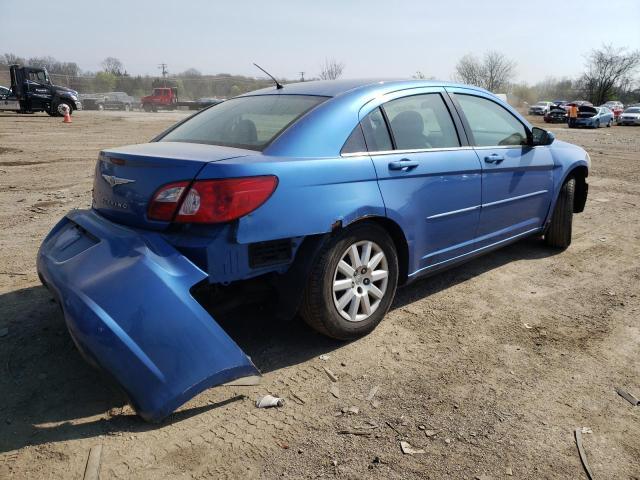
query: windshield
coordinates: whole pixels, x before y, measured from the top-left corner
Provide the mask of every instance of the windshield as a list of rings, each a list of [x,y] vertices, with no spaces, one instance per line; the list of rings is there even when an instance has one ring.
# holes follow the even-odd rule
[[[640,107],[636,107],[634,108],[629,108],[623,113],[640,113]]]
[[[262,150],[280,133],[309,110],[324,101],[327,97],[294,95],[262,95],[231,99],[208,109],[190,119],[164,136],[161,141],[200,143],[258,150]]]

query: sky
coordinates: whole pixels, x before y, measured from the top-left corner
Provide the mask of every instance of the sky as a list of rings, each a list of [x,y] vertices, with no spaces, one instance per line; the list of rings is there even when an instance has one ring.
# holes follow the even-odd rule
[[[61,61],[75,61],[83,70],[97,71],[106,56],[118,57],[130,74],[159,75],[158,63],[166,63],[171,74],[194,68],[205,74],[228,73],[263,77],[251,64],[255,61],[277,77],[294,79],[304,70],[306,78],[317,76],[326,57],[346,64],[343,77],[410,77],[420,70],[428,77],[451,80],[457,61],[465,54],[481,55],[487,50],[498,50],[517,63],[516,79],[533,83],[549,77],[576,77],[583,71],[586,53],[605,44],[640,50],[640,0],[536,0],[528,2],[510,0],[380,1],[234,0],[230,1],[176,0],[57,0],[1,0],[0,53],[14,53],[22,57],[52,56]]]

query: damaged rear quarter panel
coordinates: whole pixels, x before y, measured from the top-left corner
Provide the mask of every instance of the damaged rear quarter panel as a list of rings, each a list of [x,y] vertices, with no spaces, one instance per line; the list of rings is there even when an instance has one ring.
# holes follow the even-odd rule
[[[280,181],[273,195],[261,207],[239,220],[236,233],[236,241],[241,244],[304,236],[329,232],[336,221],[341,221],[344,226],[366,216],[385,216],[385,210],[372,161],[369,156],[326,158],[309,158],[297,159],[257,155],[251,158],[231,159],[209,164],[200,172],[198,179],[215,178],[227,178],[257,175],[276,175]]]

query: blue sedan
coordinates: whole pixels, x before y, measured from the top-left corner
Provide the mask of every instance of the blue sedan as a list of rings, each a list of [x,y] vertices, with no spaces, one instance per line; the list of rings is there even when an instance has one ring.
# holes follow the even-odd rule
[[[589,155],[581,148],[555,139],[552,133],[530,125],[520,114],[487,91],[463,85],[424,81],[364,81],[346,80],[299,83],[256,91],[206,109],[168,129],[151,142],[101,151],[96,165],[92,209],[69,212],[42,242],[37,261],[39,276],[62,307],[69,332],[85,357],[106,370],[125,389],[135,410],[146,420],[159,421],[194,395],[212,386],[260,374],[251,361],[195,298],[206,296],[210,302],[223,301],[227,290],[253,279],[290,317],[298,313],[317,331],[337,339],[353,339],[371,332],[387,313],[398,287],[529,236],[540,236],[550,248],[565,249],[571,243],[572,215],[585,209]]]
[[[611,127],[614,120],[614,113],[607,107],[580,106],[578,109],[578,116],[575,121],[575,126],[580,127],[599,128],[604,126]]]

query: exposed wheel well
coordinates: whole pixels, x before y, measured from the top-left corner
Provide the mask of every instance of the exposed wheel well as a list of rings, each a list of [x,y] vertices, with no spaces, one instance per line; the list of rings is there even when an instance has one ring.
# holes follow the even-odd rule
[[[583,211],[586,203],[588,191],[588,185],[585,178],[588,176],[588,169],[584,166],[579,166],[572,170],[567,177],[568,178],[574,177],[576,182],[575,188],[574,205],[573,213],[579,213]]]
[[[365,221],[376,223],[386,230],[392,239],[398,256],[398,265],[399,269],[398,284],[400,285],[406,282],[408,274],[408,266],[409,260],[408,245],[404,233],[399,225],[389,218],[383,217],[365,217],[348,225],[350,226]]]

